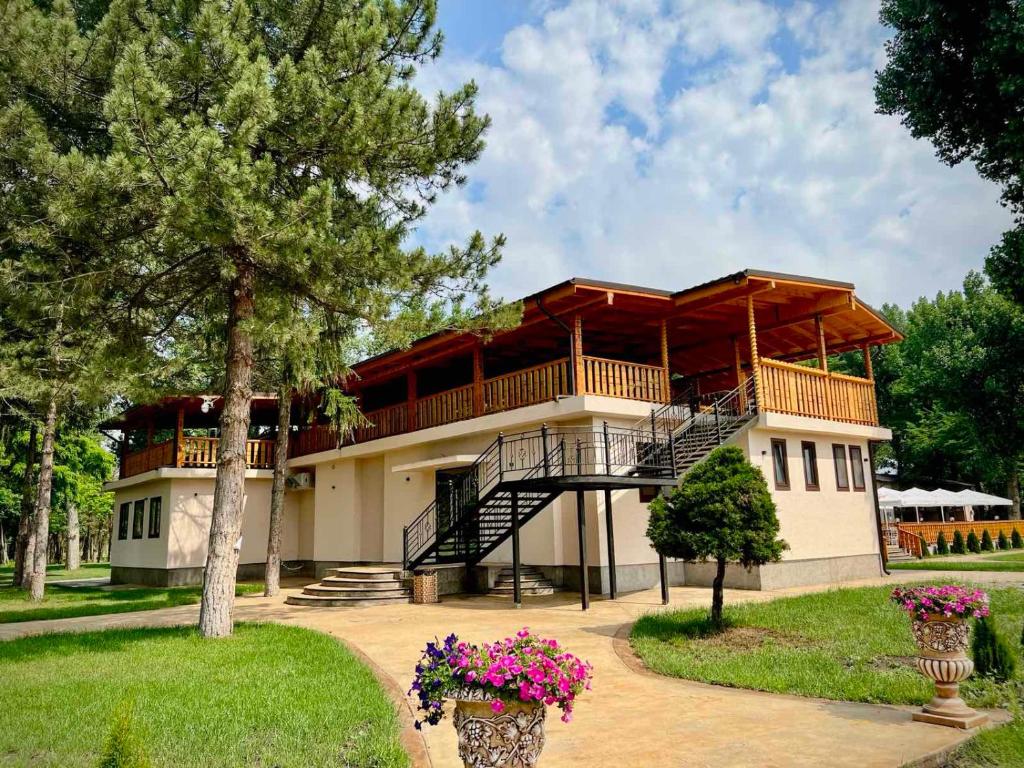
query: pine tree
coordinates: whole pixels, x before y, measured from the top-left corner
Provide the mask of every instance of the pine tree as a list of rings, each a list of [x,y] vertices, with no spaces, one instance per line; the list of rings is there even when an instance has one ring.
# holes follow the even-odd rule
[[[972,529],[968,534],[966,546],[968,551],[972,553],[981,553],[981,545],[976,533]]]
[[[991,534],[986,528],[982,535],[980,547],[982,551],[990,552],[994,550],[994,543]]]
[[[98,768],[150,768],[151,763],[138,733],[133,703],[127,701],[121,703],[115,711],[111,728]]]
[[[943,531],[939,531],[936,544],[936,555],[946,555],[950,554],[950,549]]]
[[[954,554],[966,554],[967,551],[964,538],[962,532],[959,530],[955,530],[951,551]]]
[[[972,640],[972,655],[978,675],[990,677],[999,682],[1004,682],[1012,678],[1016,668],[1016,659],[1008,643],[999,632],[992,617],[984,617],[976,620]]]
[[[1004,530],[1000,530],[997,541],[999,550],[1006,550],[1010,548],[1009,540]]]
[[[1011,543],[1014,549],[1019,549],[1024,547],[1024,539],[1017,528],[1013,528],[1011,535]]]

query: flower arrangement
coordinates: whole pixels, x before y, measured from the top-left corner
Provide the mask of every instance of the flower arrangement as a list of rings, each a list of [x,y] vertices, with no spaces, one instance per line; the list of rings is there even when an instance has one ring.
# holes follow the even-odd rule
[[[981,618],[989,615],[989,597],[986,592],[976,589],[969,589],[956,585],[922,586],[906,588],[895,588],[891,594],[891,599],[902,607],[912,618],[924,620],[931,615],[939,615],[947,617],[970,618]]]
[[[556,640],[542,638],[523,628],[514,637],[479,646],[461,641],[452,633],[442,642],[436,640],[427,644],[422,657],[415,668],[415,676],[409,693],[417,695],[422,716],[415,724],[418,730],[424,724],[436,725],[445,716],[442,707],[444,698],[458,698],[459,693],[476,689],[491,701],[491,708],[496,714],[504,711],[507,701],[542,702],[546,705],[557,705],[563,712],[561,720],[570,722],[575,699],[585,690],[590,690],[593,666],[560,647]]]

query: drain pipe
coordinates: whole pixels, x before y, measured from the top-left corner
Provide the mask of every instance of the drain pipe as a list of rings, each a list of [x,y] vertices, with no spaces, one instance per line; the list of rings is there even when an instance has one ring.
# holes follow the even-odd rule
[[[570,355],[571,360],[574,356],[574,335],[572,330],[559,318],[551,312],[548,309],[543,303],[541,296],[538,295],[535,299],[535,303],[539,310],[546,316],[565,331],[569,335]],[[569,377],[569,393],[576,392],[575,371],[574,367],[571,363],[568,367]]]
[[[871,479],[872,495],[879,546],[881,569],[884,575],[892,575],[887,567],[888,559],[887,541],[885,540],[878,495],[877,480],[875,470],[876,451],[879,441],[868,440],[869,465],[871,473]]]

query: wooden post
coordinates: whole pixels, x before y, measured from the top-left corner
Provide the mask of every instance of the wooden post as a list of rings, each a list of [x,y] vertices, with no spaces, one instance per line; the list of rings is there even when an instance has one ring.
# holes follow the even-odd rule
[[[146,444],[147,448],[152,446],[153,442],[154,430],[154,426],[152,416],[150,416],[147,426]]]
[[[613,601],[617,596],[615,553],[613,520],[612,499],[612,492],[607,487],[604,491],[604,499],[606,522],[609,576],[609,587],[610,597]]]
[[[746,413],[747,406],[745,388],[743,387],[744,381],[740,348],[738,337],[733,336],[731,340],[733,349],[734,365],[738,391],[740,409],[741,413]]]
[[[752,373],[754,380],[755,404],[759,410],[764,408],[762,381],[757,342],[756,322],[753,296],[747,295],[748,332]]]
[[[579,547],[580,569],[579,573],[581,608],[585,611],[589,609],[589,584],[587,564],[586,522],[585,517],[585,499],[583,490],[579,490],[576,494]]]
[[[478,416],[483,415],[485,406],[483,388],[484,377],[482,348],[479,343],[473,350],[473,412],[474,416]]]
[[[827,373],[828,369],[827,353],[823,321],[820,314],[815,316],[815,326],[817,345],[819,369]]]
[[[662,319],[660,323],[660,349],[662,372],[662,402],[672,402],[671,390],[669,352],[667,329],[667,321]]]
[[[417,429],[417,418],[416,414],[417,398],[417,375],[415,370],[411,370],[407,372],[407,411],[406,415],[407,427],[407,431],[413,431]]]
[[[574,314],[574,320],[571,349],[574,375],[574,394],[581,395],[585,393],[585,376],[583,358],[582,319],[580,313]]]
[[[184,409],[183,405],[179,405],[177,412],[177,418],[174,442],[174,467],[182,467],[184,464],[184,455],[185,451],[183,431],[184,427]]]
[[[870,345],[866,343],[862,345],[862,347],[866,377],[869,381],[874,381],[873,368],[873,364],[870,351]]]

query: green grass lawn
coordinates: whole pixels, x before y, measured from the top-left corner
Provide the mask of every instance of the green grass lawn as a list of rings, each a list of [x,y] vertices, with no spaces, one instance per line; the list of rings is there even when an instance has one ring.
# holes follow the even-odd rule
[[[982,560],[966,561],[931,557],[914,561],[889,562],[887,566],[889,570],[928,570],[951,571],[1000,572],[1024,572],[1024,558],[1017,560],[1009,556],[1001,556]]]
[[[0,643],[0,666],[3,670],[5,708],[0,737],[0,764],[10,766],[94,767],[100,759],[115,710],[126,702],[134,703],[136,730],[155,768],[200,766],[361,767],[386,768],[409,765],[398,741],[399,724],[393,705],[369,670],[331,637],[303,629],[267,624],[240,624],[231,639],[201,640],[192,628],[119,630],[84,634],[47,635]]]
[[[156,587],[86,586],[78,587],[62,586],[58,583],[47,583],[44,600],[36,604],[28,600],[26,591],[10,587],[0,587],[0,623],[7,623],[148,610],[198,603],[201,597],[201,587]],[[247,594],[263,591],[263,584],[237,584],[236,594]]]
[[[654,613],[639,618],[630,635],[633,648],[650,668],[662,674],[729,686],[842,700],[907,704],[925,703],[931,696],[931,684],[912,666],[916,650],[907,616],[888,600],[891,586],[837,590],[759,603],[725,606],[730,628],[720,635],[709,632],[706,609]],[[1024,591],[1017,588],[991,589],[993,614],[1010,643],[1018,649],[1024,610]],[[986,680],[970,680],[962,686],[963,696],[976,706],[994,706],[1024,694],[1024,664],[1020,664],[1016,681],[1001,686]]]
[[[100,563],[85,563],[78,569],[69,571],[60,562],[47,565],[47,581],[54,581],[93,578],[110,578],[110,565],[106,562]],[[9,586],[13,577],[14,565],[0,566],[0,585]]]
[[[1024,718],[1018,716],[1008,725],[983,731],[969,741],[954,754],[947,764],[951,768],[1024,768]]]

